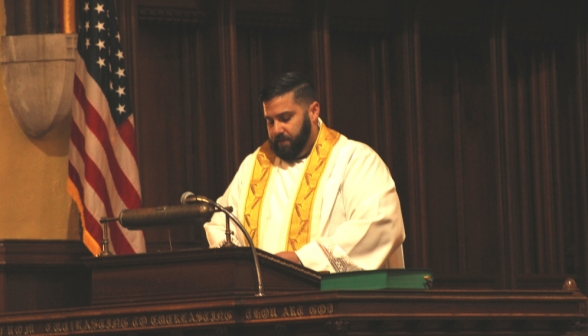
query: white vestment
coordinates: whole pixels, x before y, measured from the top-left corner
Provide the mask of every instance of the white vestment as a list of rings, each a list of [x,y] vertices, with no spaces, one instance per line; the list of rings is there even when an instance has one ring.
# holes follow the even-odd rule
[[[317,271],[342,272],[362,269],[369,270],[384,268],[404,268],[402,245],[405,235],[400,205],[394,182],[387,167],[374,150],[362,143],[351,140],[342,135],[333,149],[319,183],[312,214],[310,242],[295,252],[304,266]],[[293,162],[286,162],[276,157],[272,167],[259,218],[258,248],[273,253],[285,251],[291,215],[300,181],[306,169],[308,158]],[[220,205],[233,207],[233,212],[242,222],[246,198],[258,149],[246,157],[228,188],[218,200]],[[218,212],[204,227],[211,247],[220,247],[225,241],[225,215]],[[236,243],[243,246],[247,245],[246,240],[237,228],[233,227],[236,237]]]

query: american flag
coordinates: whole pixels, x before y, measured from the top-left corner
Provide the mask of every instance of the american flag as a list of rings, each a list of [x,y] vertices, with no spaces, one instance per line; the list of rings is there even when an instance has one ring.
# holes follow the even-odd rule
[[[133,112],[130,105],[129,90],[114,4],[108,0],[91,0],[78,2],[78,40],[75,64],[73,118],[71,128],[69,159],[68,191],[78,206],[82,219],[84,243],[94,255],[100,254],[103,230],[99,220],[104,217],[117,217],[122,210],[141,207],[141,194],[136,155]],[[142,231],[128,231],[116,222],[110,222],[109,229],[110,252],[116,254],[128,254],[145,252],[145,243]]]

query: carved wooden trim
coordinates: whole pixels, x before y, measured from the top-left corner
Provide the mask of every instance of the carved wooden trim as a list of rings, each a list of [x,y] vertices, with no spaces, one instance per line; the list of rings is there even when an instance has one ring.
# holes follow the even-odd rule
[[[351,323],[349,320],[341,319],[331,321],[327,321],[324,326],[327,331],[328,331],[330,335],[337,336],[347,335],[350,329]]]
[[[143,6],[138,6],[137,14],[140,21],[149,21],[170,23],[189,24],[193,25],[198,24],[209,23],[210,19],[209,14],[203,11],[199,10],[184,8],[157,7]]]
[[[379,33],[386,34],[396,30],[398,25],[396,24],[394,20],[372,19],[363,18],[345,17],[333,16],[330,21],[330,29],[333,31],[360,32],[367,33]]]
[[[249,12],[236,12],[236,24],[240,26],[268,28],[281,28],[298,29],[302,24],[302,20],[297,16],[287,13],[271,13]]]
[[[89,258],[93,256],[83,245],[82,241],[52,240],[17,240],[10,239],[6,240],[0,240],[0,269],[27,267],[35,268],[40,267],[51,267],[57,265],[83,265],[80,258]]]
[[[419,334],[434,335],[451,333],[497,335],[523,333],[548,335],[563,334],[567,331],[586,331],[585,297],[559,291],[457,291],[405,292],[401,291],[333,292],[294,293],[257,297],[237,295],[228,295],[202,300],[168,300],[148,303],[137,302],[120,305],[102,305],[55,311],[41,311],[6,315],[0,318],[0,329],[10,334],[61,335],[69,334],[90,335],[96,334],[113,335],[144,333],[171,334],[189,333],[208,334],[212,331],[219,335],[272,333],[280,335],[327,334],[334,335],[395,334]]]

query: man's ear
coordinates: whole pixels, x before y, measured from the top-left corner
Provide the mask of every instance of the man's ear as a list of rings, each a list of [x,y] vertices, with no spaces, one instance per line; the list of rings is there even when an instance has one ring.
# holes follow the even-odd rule
[[[313,122],[317,121],[320,115],[320,105],[318,101],[314,101],[314,102],[310,104],[308,109],[309,113],[309,116],[312,122]]]

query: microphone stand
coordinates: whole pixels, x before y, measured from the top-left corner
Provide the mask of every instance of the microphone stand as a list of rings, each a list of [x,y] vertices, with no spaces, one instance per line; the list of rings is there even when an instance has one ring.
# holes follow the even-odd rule
[[[229,218],[233,221],[245,236],[251,249],[253,256],[257,276],[258,288],[258,292],[255,296],[264,296],[264,290],[258,258],[256,250],[251,237],[241,222],[237,218],[236,216],[224,207],[210,199],[206,197],[202,196],[197,196],[199,201],[202,201],[210,204],[214,206],[221,211],[226,214],[226,225],[227,223],[226,232],[227,241],[222,247],[236,246],[231,242],[231,233],[229,223]]]
[[[98,255],[101,257],[108,256],[112,255],[109,250],[109,241],[108,236],[109,236],[108,232],[109,222],[113,219],[104,217],[100,219],[100,223],[102,223],[104,228],[103,231],[103,238],[101,244],[102,250],[100,254]]]
[[[226,223],[226,227],[225,231],[226,239],[225,243],[220,247],[223,248],[233,248],[237,246],[232,242],[232,233],[233,233],[230,228],[230,218],[225,212]],[[227,211],[230,212],[232,211],[232,207],[227,207]],[[214,206],[218,207],[217,205]]]

